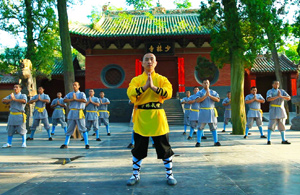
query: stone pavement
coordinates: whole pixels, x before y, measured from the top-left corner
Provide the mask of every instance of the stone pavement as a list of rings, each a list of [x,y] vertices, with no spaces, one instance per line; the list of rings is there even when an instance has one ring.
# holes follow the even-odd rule
[[[208,139],[202,141],[200,149],[195,147],[196,140],[187,140],[187,136],[182,135],[183,126],[171,126],[170,141],[175,153],[173,160],[173,171],[178,183],[175,187],[166,185],[164,166],[161,160],[156,159],[155,149],[149,144],[148,157],[142,162],[141,181],[135,186],[126,187],[126,181],[131,175],[131,150],[126,148],[131,138],[131,127],[126,123],[111,123],[112,136],[106,136],[103,126],[100,131],[101,142],[96,142],[94,136],[89,136],[91,149],[84,149],[84,143],[79,140],[71,139],[68,150],[59,148],[64,141],[63,129],[58,126],[52,142],[47,140],[45,131],[37,133],[34,140],[27,142],[28,148],[21,148],[21,139],[19,135],[14,136],[12,148],[0,149],[0,194],[83,194],[188,194],[277,194],[300,194],[300,131],[287,130],[287,139],[293,144],[289,145],[281,145],[280,133],[276,131],[272,136],[272,145],[266,145],[266,139],[259,138],[258,128],[254,126],[248,139],[243,139],[242,135],[230,135],[230,125],[225,133],[221,133],[223,123],[219,123],[219,137],[222,147],[214,147],[212,136],[206,126],[205,133]],[[6,143],[7,135],[5,131],[6,123],[0,123],[0,145]],[[263,128],[267,129],[266,121]]]

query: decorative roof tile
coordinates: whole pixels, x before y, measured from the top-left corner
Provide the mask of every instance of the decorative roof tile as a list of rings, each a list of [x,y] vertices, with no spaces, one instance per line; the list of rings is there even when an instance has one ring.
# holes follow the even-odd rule
[[[84,36],[94,38],[103,38],[126,37],[131,37],[133,36],[138,37],[161,36],[196,35],[209,35],[210,31],[206,28],[201,25],[198,18],[199,14],[192,12],[190,13],[170,13],[155,15],[135,15],[127,14],[123,17],[124,16],[108,15],[103,15],[99,22],[98,22],[93,29],[89,26],[71,26],[69,30],[71,34],[76,35]]]
[[[256,73],[274,73],[275,71],[274,62],[272,58],[268,58],[264,56],[258,56],[255,60],[253,65],[251,69],[251,72]],[[283,55],[282,55],[280,56],[279,57],[279,61],[282,73],[283,72],[296,72],[299,70],[298,66],[293,63],[287,56]]]

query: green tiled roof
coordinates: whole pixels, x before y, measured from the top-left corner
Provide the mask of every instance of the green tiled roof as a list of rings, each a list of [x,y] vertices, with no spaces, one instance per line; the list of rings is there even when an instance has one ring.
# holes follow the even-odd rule
[[[51,74],[52,76],[63,75],[64,71],[63,65],[63,61],[62,59],[58,59],[55,62],[54,66],[53,64],[53,69]],[[77,76],[84,76],[85,74],[85,67],[80,67],[80,65],[78,65],[78,68],[75,64],[76,67],[74,67],[75,74]],[[74,55],[73,57],[73,67],[74,65],[74,63],[78,63],[77,60],[77,59]]]
[[[274,62],[272,58],[268,58],[264,56],[260,56],[256,58],[253,65],[251,69],[251,72],[256,73],[274,73],[275,71]],[[298,66],[293,63],[287,56],[283,55],[281,55],[280,57],[279,55],[279,60],[282,73],[283,72],[294,72],[298,71]]]
[[[0,78],[0,83],[3,84],[11,84],[18,83],[18,81],[19,81],[17,77],[10,75],[1,75]]]
[[[133,36],[138,37],[161,36],[196,35],[209,35],[209,30],[204,27],[200,25],[198,18],[200,14],[192,13],[170,14],[166,14],[152,15],[148,16],[144,15],[132,15],[128,14],[124,17],[115,16],[104,15],[98,23],[92,28],[88,26],[76,26],[70,27],[70,33],[74,35],[78,35],[83,36],[94,38],[102,38],[125,37],[131,37]]]
[[[64,70],[63,69],[63,60],[56,60],[54,65],[53,68],[51,75],[62,75]]]

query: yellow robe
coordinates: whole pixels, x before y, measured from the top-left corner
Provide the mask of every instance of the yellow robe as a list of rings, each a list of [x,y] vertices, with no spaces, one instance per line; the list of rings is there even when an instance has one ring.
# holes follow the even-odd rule
[[[134,105],[133,123],[134,123],[133,129],[135,133],[148,137],[149,136],[158,136],[163,135],[169,132],[169,128],[166,115],[164,109],[138,109],[138,106],[146,104],[150,102],[158,102],[162,103],[166,100],[172,98],[172,86],[170,82],[169,82],[167,78],[154,72],[151,74],[154,86],[160,88],[155,92],[149,88],[145,91],[141,88],[145,85],[148,78],[147,74],[144,71],[144,73],[132,79],[127,90],[127,94],[130,100]]]

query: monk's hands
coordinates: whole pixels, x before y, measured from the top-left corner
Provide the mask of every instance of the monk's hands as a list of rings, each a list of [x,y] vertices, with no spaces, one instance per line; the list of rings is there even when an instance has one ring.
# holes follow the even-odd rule
[[[152,82],[152,86],[153,84],[151,76],[151,73],[148,73],[148,77],[145,85],[143,86],[143,90],[146,91],[151,85],[150,83]]]
[[[282,98],[282,95],[280,90],[278,90],[278,97],[281,98]]]
[[[74,92],[73,95],[73,100],[77,100],[76,94]]]
[[[211,96],[209,89],[206,91],[206,95],[204,96],[209,97]]]
[[[16,99],[14,93],[11,93],[11,99],[14,101]]]

